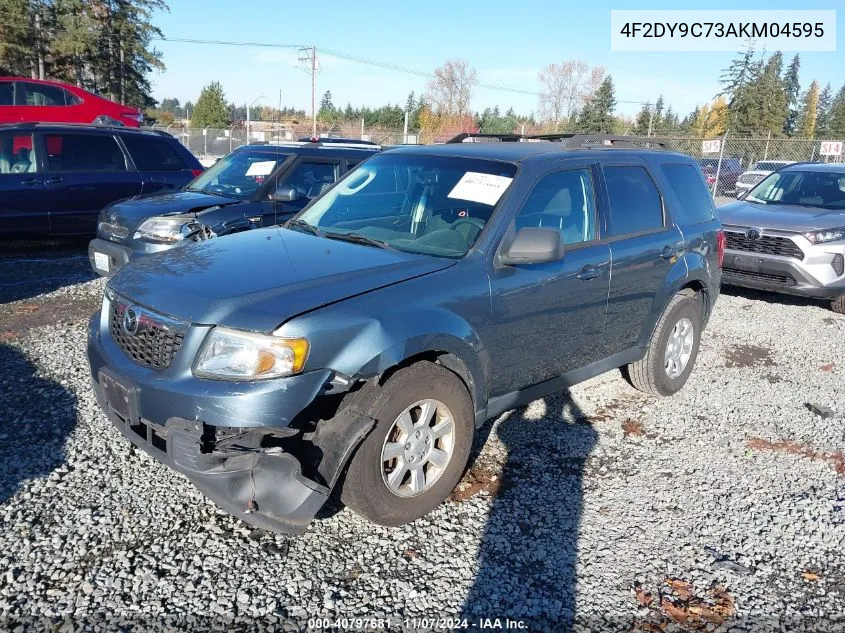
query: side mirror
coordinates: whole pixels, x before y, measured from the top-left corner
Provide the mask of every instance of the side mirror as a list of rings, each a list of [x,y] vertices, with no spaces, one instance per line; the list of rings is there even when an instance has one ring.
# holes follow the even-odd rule
[[[551,262],[561,259],[563,255],[563,245],[560,232],[556,229],[530,228],[524,228],[519,230],[510,245],[500,253],[500,261],[506,265],[531,264]]]
[[[299,196],[298,192],[293,188],[278,188],[271,196],[272,200],[279,202],[292,202],[298,200]]]

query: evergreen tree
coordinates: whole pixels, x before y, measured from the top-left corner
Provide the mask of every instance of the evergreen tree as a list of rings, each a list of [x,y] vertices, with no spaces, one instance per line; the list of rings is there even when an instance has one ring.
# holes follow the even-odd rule
[[[652,122],[653,112],[650,102],[646,102],[642,107],[640,111],[637,115],[632,130],[632,134],[639,136],[647,136],[650,122]]]
[[[797,134],[804,138],[814,138],[818,112],[818,105],[820,93],[818,82],[814,80],[802,97],[797,125]]]
[[[782,55],[779,51],[770,56],[753,88],[754,96],[757,102],[757,113],[754,119],[756,124],[751,131],[758,134],[780,134],[785,127],[788,113],[788,96],[781,76],[782,66]]]
[[[791,136],[795,133],[798,111],[797,109],[800,89],[799,73],[800,67],[800,56],[796,54],[788,66],[783,78],[783,85],[786,97],[788,111],[783,129],[784,133]]]
[[[662,127],[662,119],[665,105],[664,100],[662,94],[660,94],[655,104],[654,109],[654,118],[652,122],[652,132]]]
[[[831,129],[831,125],[833,98],[832,91],[830,83],[827,83],[825,87],[819,95],[817,113],[818,111],[815,134],[817,138],[824,139],[830,135]]]
[[[837,138],[845,137],[845,84],[838,92],[832,103],[830,110],[830,135]]]
[[[614,125],[613,113],[616,103],[613,84],[611,76],[607,76],[598,88],[593,96],[585,105],[578,119],[578,127],[582,132],[603,133],[611,133]]]
[[[417,103],[415,96],[415,92],[411,91],[407,98],[405,108],[405,112],[413,113],[415,111]]]
[[[227,128],[231,122],[231,111],[226,101],[222,86],[219,81],[214,81],[203,88],[194,109],[191,113],[191,126],[199,128]]]
[[[325,122],[335,121],[337,113],[332,101],[331,91],[326,91],[323,95],[321,99],[317,116],[318,119]]]

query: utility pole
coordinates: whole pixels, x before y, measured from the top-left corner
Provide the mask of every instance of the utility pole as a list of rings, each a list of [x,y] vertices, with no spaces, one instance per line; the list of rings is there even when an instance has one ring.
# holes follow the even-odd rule
[[[404,118],[403,139],[403,144],[407,144],[408,140],[408,118],[409,114],[407,110],[404,114]]]
[[[652,125],[653,121],[654,111],[650,106],[650,113],[647,137],[650,137],[652,134]]]
[[[317,138],[316,113],[316,93],[317,89],[316,84],[316,78],[318,66],[316,46],[300,49],[299,62],[309,62],[309,70],[305,71],[311,73],[312,85],[311,95],[312,107],[312,138]]]

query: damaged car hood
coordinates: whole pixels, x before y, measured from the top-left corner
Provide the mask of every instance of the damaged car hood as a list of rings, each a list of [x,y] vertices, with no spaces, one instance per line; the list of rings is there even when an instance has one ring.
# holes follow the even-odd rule
[[[242,201],[235,199],[194,191],[181,190],[165,193],[153,193],[136,197],[116,203],[104,212],[105,221],[121,226],[133,228],[138,226],[145,219],[155,216],[194,214],[198,213],[209,208],[231,205]]]
[[[751,227],[801,233],[821,229],[839,228],[845,225],[845,210],[829,210],[817,207],[777,204],[770,205],[737,201],[717,208],[717,214],[723,225],[730,226]]]
[[[240,329],[269,332],[293,316],[360,294],[455,265],[455,260],[388,250],[318,237],[276,227],[235,234],[150,256],[132,262],[119,271],[109,282],[110,289],[128,299],[152,310],[192,323],[223,325]]]

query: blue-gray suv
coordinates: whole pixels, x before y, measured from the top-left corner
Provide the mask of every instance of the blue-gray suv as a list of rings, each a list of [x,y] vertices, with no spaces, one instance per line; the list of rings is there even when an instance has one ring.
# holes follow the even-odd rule
[[[700,338],[719,293],[724,237],[700,169],[692,158],[655,147],[639,149],[630,138],[581,135],[538,137],[462,135],[443,145],[400,148],[372,156],[281,227],[269,227],[195,244],[131,262],[109,280],[101,311],[91,319],[87,353],[99,403],[115,426],[132,442],[185,475],[219,506],[253,525],[281,532],[302,532],[336,486],[347,506],[383,526],[404,524],[433,510],[448,496],[465,470],[475,429],[498,414],[617,367],[636,388],[658,396],[669,396],[684,386],[696,360]]]

